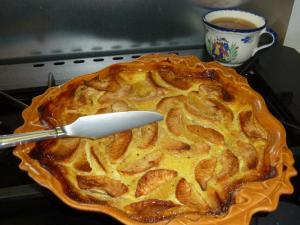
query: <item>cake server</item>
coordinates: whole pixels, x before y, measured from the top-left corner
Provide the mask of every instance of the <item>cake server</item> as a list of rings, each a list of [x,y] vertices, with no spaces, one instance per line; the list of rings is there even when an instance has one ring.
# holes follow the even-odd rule
[[[156,112],[146,111],[130,111],[126,112],[120,112],[101,114],[85,116],[80,117],[74,122],[70,124],[62,126],[56,127],[55,129],[13,134],[0,136],[0,149],[14,146],[18,144],[21,144],[29,142],[46,140],[48,139],[68,137],[79,137],[86,138],[95,139],[103,137],[119,132],[142,126],[153,122],[158,121],[163,119],[162,115]]]

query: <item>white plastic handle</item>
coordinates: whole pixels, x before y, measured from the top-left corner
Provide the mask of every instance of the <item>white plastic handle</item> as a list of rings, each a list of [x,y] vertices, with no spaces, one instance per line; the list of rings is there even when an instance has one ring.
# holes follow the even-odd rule
[[[258,51],[269,47],[275,44],[277,40],[277,36],[275,32],[270,29],[266,28],[265,28],[260,32],[259,36],[260,36],[266,33],[272,36],[272,42],[258,47],[253,51],[252,56],[256,54]]]

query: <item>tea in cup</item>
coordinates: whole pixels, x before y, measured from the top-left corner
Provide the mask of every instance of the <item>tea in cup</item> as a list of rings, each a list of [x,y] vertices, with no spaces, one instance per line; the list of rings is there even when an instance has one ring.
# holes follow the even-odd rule
[[[266,22],[265,18],[249,12],[238,10],[219,10],[210,12],[203,16],[203,20],[206,30],[205,42],[208,53],[216,60],[222,64],[228,66],[238,66],[240,65],[254,55],[259,50],[272,46],[276,41],[276,34],[272,31],[266,28]],[[267,33],[272,36],[272,42],[258,47],[260,36],[265,33]]]

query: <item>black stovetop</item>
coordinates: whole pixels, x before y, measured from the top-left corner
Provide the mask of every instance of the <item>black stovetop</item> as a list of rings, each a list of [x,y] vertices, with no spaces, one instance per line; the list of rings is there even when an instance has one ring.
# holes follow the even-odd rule
[[[18,169],[19,160],[13,156],[10,149],[0,150],[0,224],[10,225],[27,224],[55,225],[66,224],[117,224],[117,220],[103,214],[77,211],[65,205],[47,190],[37,185],[23,172]],[[300,55],[295,50],[281,46],[277,46],[267,50],[237,69],[237,71],[243,74],[248,80],[251,86],[261,94],[264,98],[270,111],[284,124],[287,132],[287,142],[294,154],[296,170],[300,170],[300,133],[299,129],[300,119],[300,87],[298,88],[300,77],[298,73],[297,67],[300,63]],[[276,211],[269,213],[259,213],[254,216],[251,223],[252,225],[287,224],[296,224],[300,219],[300,181],[299,176],[292,178],[292,182],[295,188],[293,195],[285,196],[281,196],[279,205]],[[21,113],[23,106],[17,103],[13,103],[2,97],[0,100],[0,134],[10,133],[22,123]],[[10,91],[9,94],[27,104],[30,104],[32,97],[42,93],[47,87],[36,88]],[[201,52],[198,57],[206,57]]]

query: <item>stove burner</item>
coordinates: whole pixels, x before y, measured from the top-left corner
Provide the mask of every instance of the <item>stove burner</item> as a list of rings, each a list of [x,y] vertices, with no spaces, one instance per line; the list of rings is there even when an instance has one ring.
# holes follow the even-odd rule
[[[8,128],[10,127],[6,126],[4,122],[2,121],[0,121],[0,134],[2,135],[3,134],[7,134],[12,132],[12,130]]]
[[[48,75],[48,83],[47,81],[48,85],[47,84],[48,88],[55,86],[56,86],[56,81],[52,72],[51,71]]]
[[[293,124],[290,123],[282,120],[279,121],[286,126],[295,130],[295,132],[296,132],[300,133],[300,126]]]
[[[1,96],[6,99],[9,104],[11,104],[17,108],[22,110],[28,107],[28,105],[17,99],[8,94],[4,93],[6,92],[0,91],[0,96]]]

